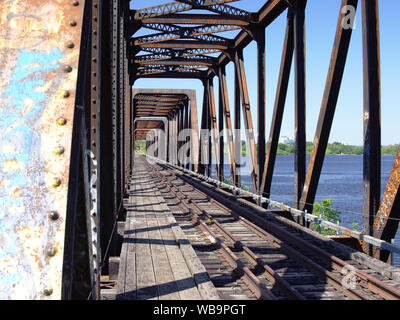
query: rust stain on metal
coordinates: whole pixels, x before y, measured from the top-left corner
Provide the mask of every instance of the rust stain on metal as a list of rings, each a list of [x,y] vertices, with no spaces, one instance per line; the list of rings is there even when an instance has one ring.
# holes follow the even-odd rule
[[[65,221],[73,116],[82,20],[84,0],[77,7],[69,0],[52,0],[46,1],[24,0],[0,1],[0,135],[0,234],[0,299],[61,299],[62,259],[64,244]],[[53,151],[61,145],[65,150],[62,155],[55,157]],[[53,221],[48,218],[53,211],[58,213],[59,219]],[[52,187],[55,177],[62,182],[57,188]],[[61,126],[56,122],[60,118],[66,119],[65,125]],[[67,65],[73,69],[67,74],[62,70]],[[49,248],[54,248],[54,257],[47,254]],[[70,27],[70,20],[76,21],[78,26]],[[62,96],[67,90],[69,94],[68,99]],[[69,43],[75,44],[72,49]]]
[[[399,197],[400,179],[400,148],[399,148],[392,168],[384,194],[382,199],[381,204],[374,222],[374,236],[378,238],[382,238],[383,233],[385,228],[386,228],[390,218],[394,218],[397,219],[398,217],[392,215],[396,214],[395,209],[396,202],[394,201]]]

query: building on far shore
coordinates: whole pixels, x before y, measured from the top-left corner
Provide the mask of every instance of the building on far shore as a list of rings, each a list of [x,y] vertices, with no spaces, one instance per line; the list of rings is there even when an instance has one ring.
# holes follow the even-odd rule
[[[286,136],[281,136],[279,140],[279,143],[288,144],[294,144],[295,142],[293,138]]]

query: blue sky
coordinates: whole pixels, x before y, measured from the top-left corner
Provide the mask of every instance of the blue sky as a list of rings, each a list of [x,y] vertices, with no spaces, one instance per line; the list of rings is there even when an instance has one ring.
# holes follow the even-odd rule
[[[313,141],[327,75],[341,2],[340,0],[308,0],[306,12],[306,85],[307,89],[306,124],[307,141]],[[380,9],[381,59],[381,83],[382,105],[381,121],[382,125],[382,145],[400,143],[399,127],[400,111],[400,61],[399,57],[400,49],[400,2],[396,0],[380,0],[379,3]],[[346,68],[330,137],[330,142],[338,141],[355,145],[363,145],[363,120],[362,43],[361,0],[357,9],[356,27],[353,33]],[[267,102],[266,107],[266,131],[268,136],[270,126],[282,51],[286,20],[286,13],[284,13],[266,29]],[[197,80],[177,79],[140,79],[135,82],[134,88],[187,89],[196,89],[199,113],[201,114],[201,105],[203,90],[201,82]],[[257,80],[256,47],[253,41],[244,51],[246,73],[248,85],[254,127],[257,128]],[[281,131],[281,135],[293,136],[294,128],[294,101],[293,68]],[[258,11],[266,0],[242,0],[231,4],[237,7],[252,11]],[[234,77],[233,62],[227,65],[228,90],[231,108],[233,107],[233,81]],[[131,5],[134,9],[170,2],[153,0],[135,0]],[[215,77],[215,99],[218,104],[218,83]]]

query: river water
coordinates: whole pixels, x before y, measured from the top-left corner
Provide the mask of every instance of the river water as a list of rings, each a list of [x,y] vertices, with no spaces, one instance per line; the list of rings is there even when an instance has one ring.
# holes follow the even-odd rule
[[[362,204],[363,196],[362,192],[363,170],[363,157],[359,156],[345,155],[341,156],[337,155],[327,155],[325,159],[316,196],[317,203],[326,198],[333,199],[333,209],[337,210],[341,212],[341,220],[340,224],[350,228],[353,223],[358,223],[358,231],[362,230]],[[294,193],[294,156],[277,156],[271,190],[271,199],[277,201],[282,202],[288,205],[293,205]],[[383,196],[393,163],[395,156],[391,156],[383,155],[381,162],[381,192]],[[243,155],[241,174],[242,183],[246,185],[252,190],[252,186],[250,172],[250,168],[247,157]],[[224,168],[224,172],[225,176],[229,176],[228,158],[226,157]],[[400,267],[400,256],[395,254],[393,264]],[[400,232],[398,232],[395,239],[394,244],[400,247]],[[213,165],[212,174],[215,178],[215,167]],[[309,160],[309,156],[307,156],[307,165]]]

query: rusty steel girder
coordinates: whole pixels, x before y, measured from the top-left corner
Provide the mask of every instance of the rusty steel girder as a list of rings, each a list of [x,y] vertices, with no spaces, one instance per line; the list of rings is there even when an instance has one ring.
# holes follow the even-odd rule
[[[1,102],[0,107],[0,217],[0,299],[60,299],[61,294],[64,240],[72,130],[73,125],[78,62],[80,51],[82,20],[85,1],[57,0],[53,1],[15,0],[0,2],[0,68],[1,72],[0,91]]]

